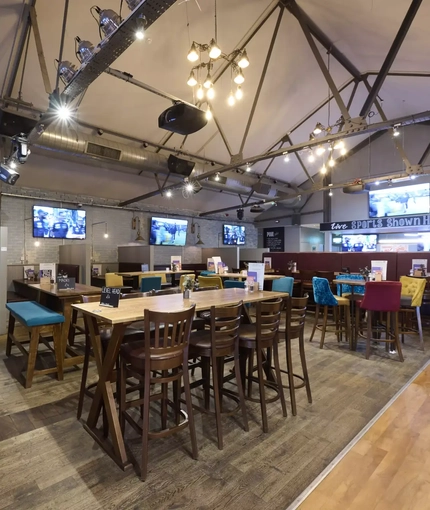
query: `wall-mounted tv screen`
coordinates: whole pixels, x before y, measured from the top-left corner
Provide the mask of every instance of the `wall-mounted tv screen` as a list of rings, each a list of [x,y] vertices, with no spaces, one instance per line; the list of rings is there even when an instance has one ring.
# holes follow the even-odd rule
[[[377,234],[362,235],[360,234],[352,234],[350,235],[346,234],[342,236],[342,252],[367,252],[376,251],[377,247],[378,238]]]
[[[188,220],[152,217],[151,221],[150,232],[150,245],[179,246],[185,246],[186,242],[186,237],[188,224]]]
[[[223,245],[245,245],[245,226],[227,225],[223,225]]]
[[[428,214],[430,210],[429,183],[420,183],[420,184],[398,187],[392,187],[384,189],[377,189],[369,192],[369,217],[376,217],[399,216],[417,214]]]
[[[57,208],[37,205],[33,207],[33,237],[68,239],[86,239],[86,211],[79,209],[75,209]]]

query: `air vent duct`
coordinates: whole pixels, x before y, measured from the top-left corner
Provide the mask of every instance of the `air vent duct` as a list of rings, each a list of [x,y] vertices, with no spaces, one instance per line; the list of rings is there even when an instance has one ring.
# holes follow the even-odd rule
[[[92,156],[100,157],[112,160],[119,161],[121,160],[121,151],[113,148],[92,143],[88,141],[86,148],[85,153]]]

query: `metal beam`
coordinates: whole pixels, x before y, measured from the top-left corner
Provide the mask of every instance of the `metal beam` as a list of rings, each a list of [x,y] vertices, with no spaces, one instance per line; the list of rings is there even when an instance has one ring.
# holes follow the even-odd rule
[[[37,18],[37,14],[34,6],[30,6],[30,13],[31,25],[33,29],[33,33],[35,41],[38,58],[46,93],[49,94],[53,91],[50,82],[49,75],[47,67],[40,34]]]
[[[350,118],[350,115],[333,79],[326,65],[311,33],[297,6],[296,2],[292,0],[289,5],[295,16],[299,22],[306,39],[330,89],[337,103],[343,117],[347,122]],[[330,50],[327,51],[331,54]]]
[[[420,166],[424,164],[427,158],[430,153],[430,143],[429,143],[426,148],[418,163]]]
[[[370,110],[375,100],[396,57],[414,19],[421,5],[422,0],[413,0],[389,51],[383,63],[380,71],[364,104],[360,112],[360,117],[366,117]]]
[[[217,117],[213,114],[213,118],[219,133],[230,157],[231,158],[233,154],[232,151],[231,147],[223,130]]]
[[[305,165],[304,164],[302,159],[299,153],[295,151],[295,155],[304,172],[307,176],[309,180],[313,183],[314,181],[312,177],[309,173]],[[286,137],[286,142],[287,140],[291,147],[292,145],[293,147],[293,143],[289,134]]]
[[[60,64],[63,60],[63,56],[64,42],[66,32],[67,20],[68,14],[69,0],[65,0],[63,19],[62,25],[62,29],[60,41],[60,45],[58,61],[58,65],[57,74],[56,78],[55,91],[58,91],[58,88],[60,80],[60,70],[61,72]]]
[[[351,75],[357,80],[361,80],[361,73],[352,63],[334,44],[303,10],[303,9],[291,0],[281,0],[281,2],[288,11],[296,17],[296,13],[299,13],[302,19],[307,26],[311,33],[315,38]],[[292,4],[295,4],[296,9],[293,9]]]
[[[255,112],[266,76],[268,67],[270,62],[274,47],[277,37],[282,19],[284,11],[284,9],[280,9],[280,10],[275,27],[271,40],[264,64],[260,79],[248,119],[240,147],[239,153],[242,154]]]
[[[370,133],[390,129],[395,123],[399,126],[405,126],[430,120],[430,111],[425,111],[420,113],[397,118],[390,121],[375,123],[371,125],[365,125],[359,124],[355,127],[352,127],[340,132],[327,135],[314,140],[300,143],[290,147],[288,151],[290,153],[297,152],[306,148],[310,148],[322,144],[331,143],[339,139],[352,137],[361,134],[369,132]],[[221,168],[200,174],[196,179],[199,181],[207,178],[217,173],[222,173],[234,169],[247,163],[251,164],[283,155],[286,149],[282,148],[276,150],[252,157],[246,159],[233,165],[228,165]],[[122,202],[118,205],[123,206],[158,195],[159,191],[154,191]],[[165,189],[174,189],[179,186],[173,185]]]

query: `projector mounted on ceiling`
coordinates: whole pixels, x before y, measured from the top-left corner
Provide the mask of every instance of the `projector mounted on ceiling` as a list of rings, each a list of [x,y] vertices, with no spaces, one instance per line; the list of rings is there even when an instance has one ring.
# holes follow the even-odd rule
[[[358,194],[368,192],[370,189],[369,185],[365,183],[360,179],[355,180],[352,184],[343,187],[343,193],[352,194]]]
[[[260,205],[255,205],[251,207],[250,210],[251,213],[261,213],[265,211]]]

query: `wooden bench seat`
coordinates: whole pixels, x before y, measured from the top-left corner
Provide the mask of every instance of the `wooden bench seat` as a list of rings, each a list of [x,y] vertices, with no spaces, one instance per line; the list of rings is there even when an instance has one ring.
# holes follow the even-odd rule
[[[7,303],[6,308],[10,311],[6,351],[6,355],[10,357],[11,353],[12,343],[16,345],[23,354],[27,356],[27,373],[25,387],[30,389],[34,375],[43,375],[53,373],[57,373],[58,380],[63,380],[63,355],[61,343],[61,324],[65,321],[64,316],[53,311],[33,301],[23,301]],[[49,332],[52,331],[54,344],[54,350],[56,363],[56,367],[39,370],[35,370],[35,366],[40,338],[41,333]],[[17,321],[29,331],[30,335],[30,340],[18,340],[14,334],[15,322]],[[22,345],[29,342],[29,350],[27,351]],[[50,349],[50,345],[46,344]]]

